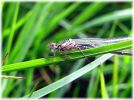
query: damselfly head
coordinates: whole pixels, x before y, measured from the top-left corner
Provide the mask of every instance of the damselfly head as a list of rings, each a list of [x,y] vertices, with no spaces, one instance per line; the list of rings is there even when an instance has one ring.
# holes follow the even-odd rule
[[[58,49],[58,45],[55,43],[51,43],[47,46],[52,50],[54,50]]]

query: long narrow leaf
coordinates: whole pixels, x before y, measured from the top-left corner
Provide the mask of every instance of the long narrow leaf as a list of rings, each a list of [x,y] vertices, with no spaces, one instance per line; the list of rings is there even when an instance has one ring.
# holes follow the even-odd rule
[[[92,27],[101,25],[108,22],[112,22],[111,21],[119,19],[120,20],[125,20],[129,19],[132,15],[132,9],[124,9],[126,10],[122,10],[110,13],[96,18],[82,25],[81,25],[78,27],[71,29],[73,28],[70,28],[70,32],[66,31],[62,31],[57,34],[51,38],[49,39],[54,40],[62,40],[64,38],[69,38],[73,36],[74,36],[80,32],[87,30],[88,30]],[[65,35],[62,34],[67,34]]]
[[[103,62],[104,62],[108,59],[114,55],[112,54],[106,54],[102,56],[91,63],[78,70],[67,76],[49,85],[34,92],[33,93],[31,96],[31,98],[39,98],[46,95],[51,92],[64,86],[65,85],[66,85],[71,82],[82,76],[88,72],[94,69]]]
[[[21,70],[29,68],[33,68],[41,66],[43,66],[56,63],[65,61],[69,61],[78,59],[83,58],[83,56],[80,51],[74,51],[76,52],[72,52],[68,54],[68,57],[62,56],[64,55],[59,56],[46,58],[42,58],[34,60],[23,62],[13,64],[2,66],[2,71],[5,72],[13,71],[17,70]],[[129,40],[121,42],[108,45],[94,48],[83,50],[82,51],[85,55],[85,56],[89,57],[87,56],[93,56],[106,53],[119,50],[131,48],[132,46],[132,41]]]

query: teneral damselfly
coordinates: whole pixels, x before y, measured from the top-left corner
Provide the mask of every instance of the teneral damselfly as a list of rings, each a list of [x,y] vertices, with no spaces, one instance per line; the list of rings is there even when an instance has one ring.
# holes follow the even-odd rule
[[[96,47],[105,45],[119,42],[128,40],[132,40],[132,37],[123,37],[119,38],[108,38],[110,39],[102,38],[104,39],[100,38],[87,38],[75,39],[71,39],[63,41],[59,43],[53,43],[49,44],[49,48],[53,51],[59,50],[60,51],[78,50],[81,50],[90,48],[94,48]],[[123,50],[119,51],[115,51],[111,53],[115,53],[125,55],[132,55],[132,54],[131,50]]]

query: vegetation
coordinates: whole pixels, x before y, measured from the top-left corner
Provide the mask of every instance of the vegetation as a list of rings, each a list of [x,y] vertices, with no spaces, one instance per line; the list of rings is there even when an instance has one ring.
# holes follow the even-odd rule
[[[56,2],[50,3],[52,2],[2,2],[2,43],[3,49],[2,47],[3,64],[1,69],[3,77],[2,78],[2,97],[5,98],[67,98],[65,97],[74,98],[81,98],[79,97],[88,98],[132,98],[132,77],[131,73],[132,65],[132,57],[127,55],[120,55],[108,53],[110,52],[119,50],[128,49],[132,48],[132,41],[125,41],[117,43],[89,49],[83,50],[84,56],[80,53],[82,52],[73,50],[64,55],[57,51],[55,57],[48,47],[49,43],[62,41],[71,38],[80,38],[91,37],[102,38],[123,37],[132,36],[131,27],[132,13],[131,2],[118,3],[112,2]]]

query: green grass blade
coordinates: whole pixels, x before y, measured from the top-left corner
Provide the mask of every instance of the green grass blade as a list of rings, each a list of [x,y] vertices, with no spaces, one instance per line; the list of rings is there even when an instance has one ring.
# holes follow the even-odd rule
[[[79,96],[80,89],[80,85],[79,85],[75,87],[72,95],[74,95],[71,97],[75,98]]]
[[[12,21],[12,17],[14,14],[14,10],[16,7],[16,3],[13,3],[13,2],[9,5],[8,6],[6,10],[6,15],[8,16],[4,16],[5,18],[4,22],[5,20],[4,24],[5,23],[3,27],[4,29],[10,26],[11,26],[12,22],[11,19]]]
[[[53,57],[47,58],[43,58],[29,61],[17,63],[15,64],[13,64],[2,66],[2,72],[7,72],[12,71],[25,69],[29,68],[33,68],[38,67],[43,65],[43,66],[45,65],[52,64],[65,61],[69,61],[78,59],[83,58],[84,58],[80,51],[73,51],[75,52],[70,52],[68,55],[68,57],[62,56],[64,55]],[[83,50],[82,51],[86,57],[91,56],[93,56],[106,53],[119,50],[131,48],[132,46],[132,42],[131,40],[127,40],[125,41],[116,43],[107,45],[106,46],[102,46],[94,48]]]
[[[119,64],[119,68],[117,68],[122,70],[118,70],[121,72],[119,76],[121,76],[121,77],[118,82],[121,83],[123,83],[127,77],[127,74],[130,73],[131,67],[128,68],[127,66],[132,66],[132,57],[126,56],[124,58],[123,56],[123,60],[122,58],[123,63]],[[120,67],[121,67],[121,68],[120,69]]]
[[[100,63],[104,62],[108,59],[114,55],[112,54],[106,54],[102,56],[91,63],[85,66],[69,75],[53,83],[49,85],[34,92],[33,93],[31,96],[31,98],[42,98],[40,97],[44,96],[49,93],[64,86],[65,85],[66,85],[71,82],[82,76],[88,72],[94,69],[99,65],[100,65]]]
[[[16,58],[15,56],[17,55],[18,57],[17,53],[12,53],[15,52],[16,52],[17,48],[18,49],[20,53],[22,50],[23,44],[22,46],[21,43],[25,43],[24,44],[26,43],[22,40],[27,39],[28,36],[25,35],[30,33],[28,33],[30,25],[32,27],[31,23],[32,25],[33,23],[33,19],[34,19],[36,15],[33,15],[36,13],[37,15],[39,11],[38,11],[41,5],[38,3],[36,4],[34,5],[36,6],[34,6],[32,11],[35,13],[32,13],[32,16],[30,20],[29,18],[29,22],[28,20],[26,24],[25,22],[24,28],[20,31],[22,32],[19,37],[19,39],[18,37],[15,45],[17,44],[19,45],[15,46],[14,45],[14,47],[11,53],[10,54],[9,59],[9,63],[18,62],[20,60],[16,59],[19,60],[17,61],[16,62],[14,58]],[[14,89],[14,85],[12,84],[16,84],[14,82],[16,81],[13,80],[8,80],[8,81],[6,85],[8,86],[5,86],[9,89],[5,89],[3,93],[3,97],[5,97],[11,93],[9,92],[13,91],[11,90]],[[17,73],[17,71],[11,73],[9,74],[13,76],[14,74],[14,77]],[[29,40],[31,38],[29,35]],[[24,50],[22,51],[26,51]],[[24,47],[23,50],[24,48],[25,49]]]
[[[7,88],[4,88],[2,93],[2,97],[7,97],[5,96],[9,95],[10,91],[13,89],[14,89],[15,84],[14,86],[13,83],[14,82],[16,81],[14,80],[3,80],[4,84],[5,82],[5,87]],[[16,70],[15,72],[11,72],[10,75],[15,76],[16,76]]]
[[[12,24],[11,31],[8,42],[6,49],[6,53],[9,53],[10,55],[10,52],[12,45],[13,40],[15,31],[14,30],[15,25],[18,15],[20,4],[19,2],[17,5],[16,3],[16,9],[15,13]],[[6,59],[5,62],[5,64],[8,63],[8,59]]]
[[[118,20],[118,25],[122,31],[128,35],[131,35],[132,31],[129,29],[123,24],[119,21]]]
[[[65,10],[55,17],[52,21],[49,26],[49,28],[48,32],[50,32],[50,30],[51,30],[56,26],[58,22],[66,17],[76,9],[76,7],[77,7],[81,4],[79,3],[75,3],[73,4]]]
[[[48,39],[55,40],[62,40],[64,38],[69,38],[79,33],[80,32],[87,30],[88,30],[93,27],[96,26],[98,26],[108,22],[110,22],[117,19],[120,20],[125,20],[129,19],[132,15],[132,9],[124,9],[126,10],[122,10],[110,13],[94,19],[93,20],[86,23],[82,25],[81,25],[78,27],[71,29],[71,27],[69,31],[71,32],[66,31],[62,31],[57,34],[54,36]],[[67,35],[62,35],[65,34]]]
[[[130,78],[127,80],[127,82],[128,80],[127,85],[125,85],[126,88],[124,92],[123,90],[122,97],[126,97],[127,95],[132,93],[132,87],[133,89],[132,85],[133,87],[132,82],[133,84],[132,79],[133,78]],[[131,97],[132,97],[132,96],[131,95]]]
[[[27,22],[21,32],[17,41],[13,50],[11,54],[11,56],[10,60],[14,60],[10,62],[16,62],[20,61],[24,59],[25,55],[32,44],[32,42],[34,39],[36,35],[36,33],[38,29],[39,25],[40,27],[39,22],[41,22],[43,16],[39,16],[40,12],[43,7],[44,6],[40,4],[36,4],[38,5],[35,5],[35,7],[33,11],[31,19],[28,21]],[[39,17],[38,21],[39,20],[36,24],[35,21],[36,23],[36,18],[37,18]],[[35,24],[37,25],[34,25]]]
[[[25,73],[27,73],[25,75],[27,79],[25,85],[25,94],[29,93],[33,83],[32,79],[33,81],[33,75],[34,69],[28,69],[28,71],[27,69]]]
[[[89,79],[89,84],[87,90],[87,97],[90,98],[95,98],[96,97],[96,93],[98,88],[99,80],[99,73],[97,69],[93,71],[91,77],[90,81]]]
[[[113,85],[113,97],[117,97],[118,93],[118,69],[119,63],[118,59],[119,59],[117,54],[114,58],[114,62],[113,71],[113,79],[112,77]]]
[[[103,71],[103,63],[101,63],[101,66],[99,72],[100,78],[101,90],[101,94],[103,99],[106,98],[108,98],[109,97],[107,92],[106,87],[104,76]]]
[[[88,22],[85,24],[79,27],[81,28],[78,30],[85,30],[93,26],[96,26],[97,24],[97,26],[105,23],[108,22],[115,20],[124,20],[130,18],[132,15],[132,9],[124,9],[126,10],[122,10],[111,13],[100,17],[93,20],[89,22]]]
[[[14,30],[15,31],[23,25],[25,24],[25,23],[30,17],[32,13],[31,9],[23,18],[22,16],[22,20],[21,18],[18,22],[15,23],[13,31]],[[10,28],[6,28],[8,29],[3,30],[3,34],[2,37],[4,38],[8,36],[10,32]]]
[[[52,96],[58,98],[63,97],[63,96],[67,91],[70,85],[69,83],[68,85],[64,86],[65,87],[58,90],[54,91],[55,93],[56,94]],[[74,64],[69,72],[69,74],[77,70],[82,66],[84,65],[84,63],[85,59],[81,59],[79,60]],[[51,95],[53,92],[50,94]]]
[[[72,23],[74,25],[78,25],[82,23],[88,19],[89,19],[93,16],[99,11],[106,5],[106,3],[98,2],[99,3],[94,3],[89,5],[89,6],[84,9],[84,10],[80,15],[76,17]]]
[[[110,31],[109,38],[115,37],[114,36],[114,35],[117,25],[117,21],[116,19],[113,23],[113,24]]]

